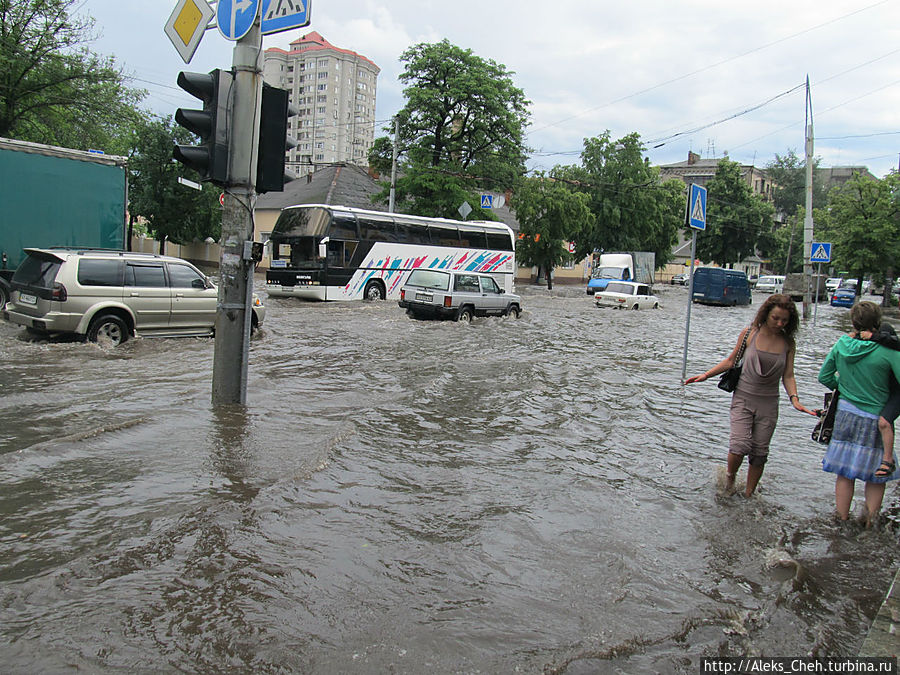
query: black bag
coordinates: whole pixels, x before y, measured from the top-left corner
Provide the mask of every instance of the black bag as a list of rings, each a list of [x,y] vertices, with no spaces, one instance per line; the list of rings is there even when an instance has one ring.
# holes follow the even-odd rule
[[[734,365],[722,374],[717,386],[724,391],[728,392],[732,392],[736,389],[742,370],[742,360],[748,336],[751,329],[749,326],[743,338],[739,351],[736,356]]]
[[[839,394],[837,388],[833,392],[829,392],[824,395],[824,408],[817,412],[819,418],[812,432],[811,436],[814,441],[824,444],[828,444],[831,440],[838,404]]]

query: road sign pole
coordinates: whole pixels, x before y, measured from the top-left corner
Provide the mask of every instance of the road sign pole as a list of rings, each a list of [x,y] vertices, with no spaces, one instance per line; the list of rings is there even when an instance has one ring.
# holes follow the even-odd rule
[[[817,270],[815,280],[815,292],[813,320],[813,325],[816,325],[818,303],[819,289],[819,282],[821,278],[821,263],[817,263]]]
[[[254,262],[252,258],[253,218],[259,125],[259,115],[262,85],[262,39],[258,18],[247,33],[236,42],[233,53],[234,84],[231,119],[229,181],[225,193],[221,238],[220,279],[215,327],[216,332],[213,370],[212,399],[213,405],[246,404],[246,399]]]
[[[686,378],[686,368],[689,339],[692,302],[693,297],[694,277],[694,265],[696,252],[697,230],[695,229],[692,235],[691,251],[690,274],[690,278],[688,286],[688,300],[686,316],[685,337],[684,344],[682,370],[681,380],[682,384]]]

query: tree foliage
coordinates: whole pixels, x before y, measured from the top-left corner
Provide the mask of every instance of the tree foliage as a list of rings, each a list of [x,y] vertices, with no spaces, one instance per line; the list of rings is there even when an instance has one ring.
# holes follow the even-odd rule
[[[82,149],[101,148],[108,152],[125,153],[118,141],[123,135],[122,128],[134,123],[134,105],[143,97],[144,92],[126,87],[124,74],[116,66],[114,59],[93,54],[85,45],[92,40],[93,19],[72,15],[82,3],[72,0],[0,0],[0,136]]]
[[[697,236],[697,254],[700,259],[721,264],[738,262],[754,254],[758,245],[762,244],[762,248],[771,248],[774,210],[772,206],[753,194],[750,187],[741,175],[740,165],[727,159],[723,159],[719,162],[715,176],[707,183],[707,214],[706,229]]]
[[[524,266],[537,266],[546,272],[548,288],[552,288],[551,269],[573,258],[566,246],[567,242],[575,240],[581,232],[590,230],[594,219],[589,207],[589,198],[587,194],[574,191],[564,183],[542,175],[525,179],[514,194],[511,204],[515,211],[520,227],[520,237],[517,247],[517,261]]]
[[[871,274],[882,279],[896,271],[896,261],[900,259],[900,177],[893,172],[881,180],[854,173],[853,177],[842,186],[834,188],[829,194],[827,209],[816,211],[814,220],[817,224],[817,239],[833,242],[833,263],[840,269],[850,271],[860,279],[866,275]]]
[[[173,143],[191,144],[196,142],[189,132],[169,119],[150,117],[135,130],[134,147],[129,160],[129,209],[132,215],[146,219],[149,231],[161,242],[167,238],[175,243],[187,243],[211,237],[218,240],[221,229],[221,210],[218,200],[219,189],[207,183],[198,191],[177,182],[179,175],[194,181],[200,180],[197,173],[172,160]]]
[[[662,266],[670,260],[677,233],[684,220],[684,184],[678,179],[659,184],[659,168],[651,166],[643,154],[644,148],[637,133],[633,133],[613,142],[608,131],[598,137],[585,139],[581,157],[583,165],[557,168],[557,174],[575,184],[578,190],[588,196],[590,209],[594,216],[593,222],[578,234],[575,256],[580,259],[596,251],[637,250],[655,252],[657,265]]]
[[[766,170],[771,180],[775,186],[774,201],[776,211],[782,213],[787,217],[794,216],[800,207],[805,207],[806,197],[806,180],[805,159],[799,158],[793,149],[789,149],[787,154],[783,156],[776,154],[775,159],[766,166]],[[823,181],[817,178],[817,169],[821,158],[813,158],[813,208],[820,208],[824,206],[827,200],[827,193]]]
[[[409,48],[400,58],[406,65],[400,79],[405,85],[406,104],[399,113],[399,175],[396,187],[398,210],[422,215],[457,217],[457,209],[464,200],[474,200],[480,191],[487,189],[504,190],[513,186],[524,173],[526,153],[524,131],[529,119],[528,104],[523,92],[513,84],[512,74],[501,64],[484,59],[443,39],[440,43],[422,43]],[[382,169],[390,142],[378,139],[372,150]],[[386,198],[387,190],[380,197]]]

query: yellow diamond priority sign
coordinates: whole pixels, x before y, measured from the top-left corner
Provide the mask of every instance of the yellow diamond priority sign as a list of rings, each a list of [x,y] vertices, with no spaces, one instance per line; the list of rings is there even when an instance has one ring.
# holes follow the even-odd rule
[[[165,26],[165,32],[173,44],[185,63],[189,63],[199,44],[210,20],[215,16],[215,12],[205,0],[178,0],[177,4]]]

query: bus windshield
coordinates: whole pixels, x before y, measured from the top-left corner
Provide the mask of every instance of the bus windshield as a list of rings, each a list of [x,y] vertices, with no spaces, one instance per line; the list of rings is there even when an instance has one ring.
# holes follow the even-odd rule
[[[320,238],[326,234],[331,218],[331,213],[323,208],[317,207],[313,208],[286,209],[282,211],[273,229],[272,238],[284,239],[288,238],[311,237]]]

